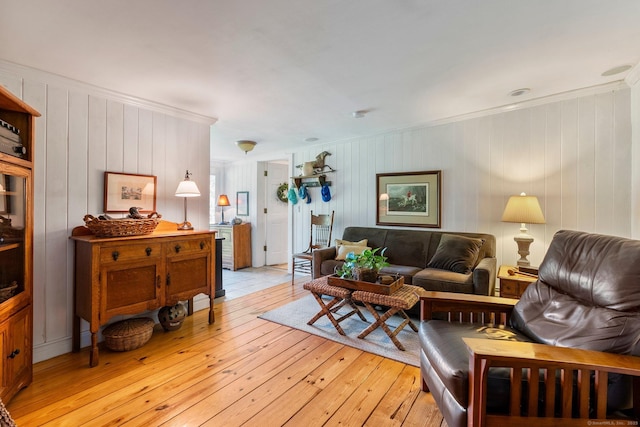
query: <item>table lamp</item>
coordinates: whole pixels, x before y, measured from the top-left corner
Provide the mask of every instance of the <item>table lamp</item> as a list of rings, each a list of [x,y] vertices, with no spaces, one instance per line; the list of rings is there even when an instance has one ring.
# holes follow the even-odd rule
[[[229,223],[224,221],[224,207],[230,206],[230,203],[228,197],[224,194],[220,194],[217,201],[217,206],[221,206],[221,220],[220,225],[226,225]]]
[[[545,219],[536,196],[527,196],[524,192],[517,196],[510,196],[502,217],[502,222],[508,222],[521,223],[520,233],[514,237],[518,247],[518,251],[520,258],[517,262],[517,266],[531,266],[527,257],[530,253],[529,248],[534,239],[528,232],[526,227],[526,223],[541,224],[545,224]]]
[[[193,230],[191,223],[187,221],[187,198],[192,197],[199,197],[200,193],[198,188],[195,182],[190,180],[191,173],[187,169],[184,180],[180,182],[175,192],[175,196],[184,198],[184,222],[178,225],[178,230]]]

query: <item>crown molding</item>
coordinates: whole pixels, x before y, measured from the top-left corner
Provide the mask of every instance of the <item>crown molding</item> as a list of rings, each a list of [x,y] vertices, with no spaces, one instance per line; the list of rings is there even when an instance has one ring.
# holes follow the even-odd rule
[[[129,95],[65,77],[63,76],[0,59],[0,72],[4,72],[13,74],[23,82],[27,79],[38,81],[46,85],[59,85],[67,89],[78,90],[93,95],[120,102],[144,109],[208,125],[214,125],[218,119],[163,104]]]
[[[631,69],[625,78],[625,82],[631,87],[640,82],[640,63],[638,63]]]

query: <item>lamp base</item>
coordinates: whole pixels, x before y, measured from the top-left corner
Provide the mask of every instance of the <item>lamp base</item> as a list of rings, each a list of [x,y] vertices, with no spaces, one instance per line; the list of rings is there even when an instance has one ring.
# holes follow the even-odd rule
[[[177,230],[192,230],[194,229],[190,222],[186,221],[182,222],[184,223],[178,224]]]
[[[218,223],[218,225],[228,225],[231,223],[227,222],[223,222],[225,221]]]
[[[529,248],[534,239],[533,237],[525,232],[523,234],[522,232],[513,238],[515,240],[518,246],[518,251],[520,258],[517,262],[517,266],[530,266],[530,261],[526,258],[530,253]]]

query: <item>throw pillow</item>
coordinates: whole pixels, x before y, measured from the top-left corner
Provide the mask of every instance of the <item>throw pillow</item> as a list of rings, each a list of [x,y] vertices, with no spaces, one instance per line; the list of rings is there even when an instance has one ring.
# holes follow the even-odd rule
[[[344,245],[363,246],[367,246],[368,240],[369,239],[363,239],[357,242],[353,242],[345,240],[335,239],[335,245],[337,246]]]
[[[481,248],[484,242],[482,239],[478,239],[455,235],[443,234],[435,254],[426,267],[447,270],[463,274],[469,274],[475,265]]]
[[[367,249],[371,249],[370,247],[358,245],[339,245],[337,248],[337,253],[336,260],[345,260],[347,254],[354,251],[354,254],[359,255]]]

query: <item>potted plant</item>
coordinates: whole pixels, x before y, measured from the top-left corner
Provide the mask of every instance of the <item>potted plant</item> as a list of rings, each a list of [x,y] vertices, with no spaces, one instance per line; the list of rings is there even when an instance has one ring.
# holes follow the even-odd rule
[[[351,279],[375,283],[377,279],[379,270],[386,266],[390,265],[387,261],[387,257],[383,255],[386,249],[377,248],[373,249],[365,249],[360,255],[353,252],[348,253],[345,258],[345,262],[341,267],[336,269],[336,273],[340,278],[347,279]]]

